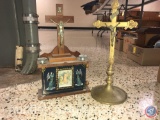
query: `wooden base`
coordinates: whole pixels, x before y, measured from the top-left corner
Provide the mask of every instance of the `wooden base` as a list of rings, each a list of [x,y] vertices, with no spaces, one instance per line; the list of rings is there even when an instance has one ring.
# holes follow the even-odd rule
[[[52,54],[52,57],[56,58],[63,57],[69,57],[73,56],[69,53],[64,53],[66,54]]]
[[[74,61],[78,59],[74,56],[70,56],[68,57],[50,57],[49,60],[50,63],[57,62],[71,61]]]
[[[71,92],[59,93],[47,95],[43,95],[42,93],[42,89],[39,89],[38,92],[38,100],[42,100],[55,98],[60,97],[72,95],[85,93],[89,93],[90,91],[89,87],[86,85],[86,88],[82,90],[73,91]]]
[[[86,65],[86,68],[90,67],[89,66],[89,61],[80,61],[76,60],[78,61],[70,61],[62,62],[58,62],[43,64],[38,64],[38,68],[42,69],[47,68],[55,67],[68,66],[72,66],[81,64]]]
[[[46,58],[53,57],[55,54],[56,56],[58,53],[60,56],[61,54],[59,54],[59,48],[58,47],[57,45],[50,53],[45,53],[40,56],[41,57],[48,57]],[[78,57],[80,54],[78,51],[74,52],[70,51],[68,47],[66,46],[64,46],[64,53],[63,54],[66,54],[71,53],[69,54],[76,56],[74,57]]]

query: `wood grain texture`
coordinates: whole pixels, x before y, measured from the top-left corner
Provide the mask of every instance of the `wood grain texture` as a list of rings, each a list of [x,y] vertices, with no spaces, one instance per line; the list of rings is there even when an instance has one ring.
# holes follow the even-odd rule
[[[45,18],[45,22],[48,23],[54,23],[50,20],[52,19],[54,22],[59,23],[61,21],[63,21],[65,24],[65,22],[70,23],[74,23],[74,16],[58,16],[46,15]]]
[[[72,95],[85,93],[89,93],[90,91],[89,87],[86,85],[86,88],[82,90],[79,90],[71,92],[59,93],[57,94],[45,95],[42,94],[42,89],[39,89],[38,92],[38,100],[42,100],[55,98],[60,97]]]

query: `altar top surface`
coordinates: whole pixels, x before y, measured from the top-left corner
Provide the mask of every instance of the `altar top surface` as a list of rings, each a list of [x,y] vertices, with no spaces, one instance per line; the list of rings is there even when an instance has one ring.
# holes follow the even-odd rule
[[[38,68],[45,68],[54,67],[67,66],[77,65],[82,64],[87,65],[88,68],[89,61],[87,60],[82,61],[78,60],[75,61],[71,61],[57,62],[50,63],[42,64],[38,64]]]

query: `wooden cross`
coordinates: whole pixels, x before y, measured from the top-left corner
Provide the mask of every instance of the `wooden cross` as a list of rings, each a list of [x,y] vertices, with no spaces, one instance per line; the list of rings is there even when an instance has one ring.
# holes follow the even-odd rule
[[[64,24],[67,23],[73,23],[74,21],[74,16],[63,16],[63,4],[56,4],[56,15],[54,16],[50,15],[46,15],[45,17],[45,21],[48,23],[55,23],[57,26],[57,46],[53,49],[51,53],[45,53],[40,56],[43,57],[51,57],[55,56],[62,57],[67,55],[68,57],[68,53],[71,55],[73,55],[77,57],[78,57],[80,53],[76,51],[77,52],[73,52],[69,50],[67,46],[64,45]]]
[[[74,21],[74,16],[63,16],[63,4],[56,4],[56,16],[46,15],[45,17],[45,21],[48,23],[55,23],[57,26],[57,42],[58,50],[58,54],[63,54],[65,53],[64,48],[64,24],[67,23],[73,23]]]

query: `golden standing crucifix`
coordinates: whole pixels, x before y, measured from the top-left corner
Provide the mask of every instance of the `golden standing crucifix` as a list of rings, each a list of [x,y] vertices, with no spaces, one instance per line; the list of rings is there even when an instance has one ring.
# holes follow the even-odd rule
[[[94,99],[101,103],[109,104],[111,105],[123,103],[127,98],[127,95],[125,91],[115,86],[112,86],[113,80],[112,82],[112,77],[114,73],[113,71],[114,57],[115,40],[116,32],[116,28],[119,27],[124,27],[125,29],[129,28],[131,29],[135,27],[137,27],[138,23],[131,20],[127,22],[117,22],[117,15],[119,14],[118,10],[119,4],[118,0],[113,0],[113,2],[111,6],[112,8],[112,15],[110,16],[111,22],[102,22],[98,20],[98,21],[93,24],[95,27],[99,28],[103,26],[104,27],[109,27],[111,31],[110,34],[110,48],[109,61],[109,65],[107,71],[107,76],[108,74],[107,80],[107,84],[105,85],[101,85],[96,87],[92,89],[91,94]]]

